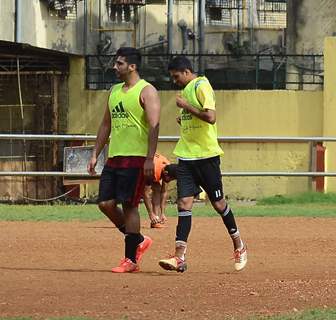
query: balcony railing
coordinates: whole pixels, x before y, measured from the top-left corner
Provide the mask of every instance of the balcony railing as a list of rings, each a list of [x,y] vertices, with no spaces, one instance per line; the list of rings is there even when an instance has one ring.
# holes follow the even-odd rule
[[[186,55],[191,61],[195,72],[207,76],[216,90],[229,89],[262,89],[266,90],[279,89],[312,90],[318,90],[323,88],[323,55],[291,55],[269,54],[247,54],[243,55],[215,54],[193,55]],[[86,57],[86,88],[93,90],[109,89],[113,84],[119,82],[113,71],[113,66],[114,56],[108,55],[91,55]],[[168,62],[172,57],[172,55],[162,54],[144,54],[140,72],[142,77],[153,84],[158,90],[172,90],[176,89],[171,82],[169,76],[167,69]],[[200,70],[200,66],[204,67],[203,71]]]

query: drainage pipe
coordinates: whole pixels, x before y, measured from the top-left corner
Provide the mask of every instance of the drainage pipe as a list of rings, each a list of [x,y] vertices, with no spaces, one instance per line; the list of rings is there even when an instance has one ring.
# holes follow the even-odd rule
[[[22,42],[22,37],[21,33],[22,29],[22,19],[21,21],[22,13],[22,1],[20,0],[15,0],[15,37],[15,42]]]
[[[167,39],[168,43],[167,48],[167,52],[168,54],[172,54],[173,46],[173,0],[168,0],[168,4],[167,23]]]
[[[199,24],[199,36],[198,40],[199,48],[199,56],[200,54],[199,61],[199,68],[198,73],[203,75],[204,71],[204,59],[202,55],[205,53],[205,33],[204,29],[205,23],[205,0],[199,0],[198,3],[198,8],[199,20],[198,18]]]

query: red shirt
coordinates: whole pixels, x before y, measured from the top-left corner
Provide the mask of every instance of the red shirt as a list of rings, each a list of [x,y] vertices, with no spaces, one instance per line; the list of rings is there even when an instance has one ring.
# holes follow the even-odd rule
[[[143,168],[146,158],[141,156],[115,156],[117,157],[108,158],[106,165],[112,168]]]

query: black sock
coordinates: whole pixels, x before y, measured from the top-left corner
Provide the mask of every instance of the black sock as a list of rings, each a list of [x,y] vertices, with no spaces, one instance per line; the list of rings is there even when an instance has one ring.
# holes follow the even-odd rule
[[[178,224],[176,228],[176,238],[177,242],[178,240],[182,241],[187,242],[188,237],[191,229],[192,219],[192,212],[188,210],[183,210],[185,211],[179,211],[178,216]]]
[[[223,221],[230,235],[236,233],[238,229],[236,224],[234,216],[228,204],[221,215]]]
[[[144,238],[143,237],[140,233],[127,233],[125,237],[125,257],[130,259],[132,262],[136,263],[136,254],[137,246],[142,242]]]

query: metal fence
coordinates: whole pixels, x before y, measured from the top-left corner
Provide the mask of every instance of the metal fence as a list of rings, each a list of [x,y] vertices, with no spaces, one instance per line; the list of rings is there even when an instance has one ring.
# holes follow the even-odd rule
[[[274,137],[268,136],[260,137],[244,137],[234,136],[226,137],[222,136],[218,138],[218,142],[266,142],[277,142],[281,143],[286,142],[310,143],[312,157],[314,150],[314,145],[324,142],[336,142],[336,137]],[[0,140],[23,140],[27,141],[32,140],[39,141],[95,141],[96,137],[95,135],[50,135],[16,134],[0,134]],[[332,177],[336,176],[336,172],[318,172],[314,171],[300,172],[285,172],[281,171],[267,172],[247,172],[222,172],[222,176],[243,176],[247,177],[256,176],[276,176],[299,177],[323,177],[325,176]],[[68,172],[60,171],[10,171],[0,171],[0,176],[33,176],[37,177],[40,176],[63,177],[76,177],[89,178],[89,174],[85,173]],[[180,138],[177,136],[160,136],[158,141],[165,142],[175,142]]]
[[[310,90],[322,89],[323,85],[323,74],[324,70],[323,63],[323,55],[292,55],[270,54],[211,54],[197,55],[185,54],[191,61],[195,72],[206,75],[211,82],[214,90],[231,89],[262,89],[266,90],[279,89]],[[113,63],[115,56],[111,55],[90,55],[86,57],[86,88],[93,90],[101,90],[108,89],[118,81],[113,71]],[[142,65],[140,72],[141,76],[151,83],[159,90],[173,90],[178,89],[171,83],[167,67],[168,63],[172,57],[178,55],[158,54],[143,54]]]

